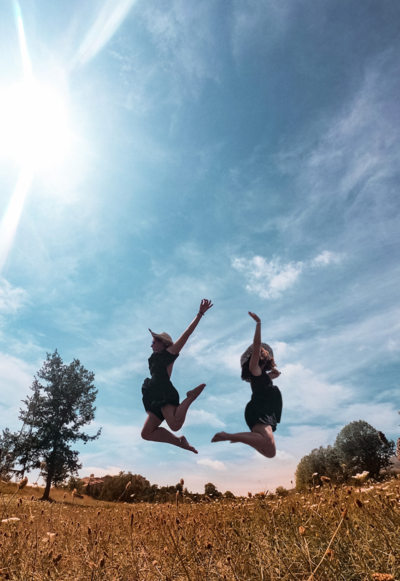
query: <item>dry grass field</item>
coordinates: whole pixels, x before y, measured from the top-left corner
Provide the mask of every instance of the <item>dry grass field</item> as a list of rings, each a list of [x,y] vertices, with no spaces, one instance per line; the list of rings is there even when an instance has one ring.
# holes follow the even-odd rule
[[[194,504],[189,501],[170,504],[109,504],[88,498],[77,499],[59,490],[52,490],[52,497],[56,502],[38,502],[39,490],[28,487],[20,491],[10,500],[16,489],[16,484],[1,485],[2,521],[0,527],[0,578],[24,581],[54,580],[187,581],[227,580],[231,581],[270,580],[315,581],[319,580],[374,581],[400,580],[400,480],[394,478],[373,486],[366,484],[361,488],[323,486],[309,493],[297,493],[277,500],[262,497],[232,501],[224,500]]]

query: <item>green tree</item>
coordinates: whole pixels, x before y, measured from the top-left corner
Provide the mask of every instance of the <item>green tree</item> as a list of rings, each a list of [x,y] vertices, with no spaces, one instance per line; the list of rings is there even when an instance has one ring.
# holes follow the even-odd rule
[[[284,487],[282,486],[278,486],[276,489],[275,493],[276,495],[281,497],[285,497],[289,495],[289,491]]]
[[[48,500],[51,484],[57,485],[65,480],[68,474],[75,475],[82,466],[79,462],[77,451],[71,449],[71,444],[82,440],[85,444],[100,437],[101,429],[93,436],[89,436],[80,429],[94,419],[95,408],[93,404],[98,393],[93,384],[94,374],[86,370],[76,358],[70,365],[64,365],[56,349],[53,354],[47,354],[47,358],[34,380],[31,388],[33,395],[22,401],[28,409],[21,409],[19,417],[30,430],[14,436],[16,457],[27,471],[39,467],[43,460],[46,464],[45,473],[46,485],[42,500]]]
[[[382,441],[376,429],[366,422],[361,420],[349,423],[339,432],[334,445],[349,472],[354,475],[358,472],[368,471],[374,478],[378,477],[380,470],[389,467],[391,463],[390,459],[394,454],[395,443],[391,440],[386,443]]]
[[[296,488],[300,490],[312,485],[321,483],[320,476],[327,476],[337,483],[344,479],[344,472],[340,455],[335,447],[329,446],[325,448],[322,447],[312,450],[312,452],[301,459],[296,470]]]
[[[0,435],[0,478],[5,481],[10,480],[14,471],[14,436],[7,427],[6,429],[2,431],[2,435]]]
[[[221,494],[217,489],[215,485],[211,483],[207,483],[206,485],[205,483],[205,494],[210,497],[213,498],[217,498],[221,496]]]

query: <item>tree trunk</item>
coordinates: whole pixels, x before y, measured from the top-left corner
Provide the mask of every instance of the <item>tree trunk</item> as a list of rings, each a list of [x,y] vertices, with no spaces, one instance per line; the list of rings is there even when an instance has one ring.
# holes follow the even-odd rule
[[[47,464],[47,477],[45,489],[41,500],[46,501],[44,500],[49,500],[50,489],[54,473],[54,464],[56,453],[56,449],[57,441],[58,437],[56,436],[51,454]]]
[[[49,496],[50,492],[52,477],[53,475],[51,471],[49,471],[47,477],[46,486],[43,495],[40,500],[49,500]]]

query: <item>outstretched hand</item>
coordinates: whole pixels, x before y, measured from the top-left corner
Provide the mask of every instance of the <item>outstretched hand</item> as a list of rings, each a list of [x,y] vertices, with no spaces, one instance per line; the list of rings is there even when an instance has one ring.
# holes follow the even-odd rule
[[[213,305],[211,302],[211,300],[203,299],[202,300],[198,311],[204,315]]]
[[[248,314],[253,318],[256,323],[260,323],[261,321],[261,320],[255,313],[249,312]]]

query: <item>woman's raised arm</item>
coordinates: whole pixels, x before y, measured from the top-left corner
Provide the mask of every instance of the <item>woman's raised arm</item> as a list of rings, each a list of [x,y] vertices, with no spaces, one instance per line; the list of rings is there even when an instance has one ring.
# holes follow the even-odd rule
[[[259,363],[261,352],[261,321],[259,317],[255,313],[249,312],[249,315],[253,318],[256,323],[256,325],[253,342],[253,349],[249,364],[249,369],[252,374],[256,376],[261,375],[261,369]]]
[[[194,319],[189,326],[179,338],[179,339],[167,348],[167,352],[168,351],[173,354],[179,354],[181,350],[184,346],[190,336],[193,332],[197,326],[201,318],[213,305],[210,300],[204,299],[201,302],[198,313]]]

